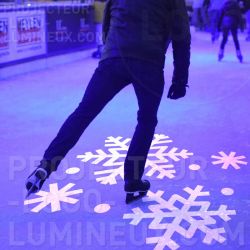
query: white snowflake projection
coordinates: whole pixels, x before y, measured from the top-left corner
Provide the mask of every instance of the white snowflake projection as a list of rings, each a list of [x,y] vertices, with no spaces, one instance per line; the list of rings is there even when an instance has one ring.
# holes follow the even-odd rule
[[[222,164],[222,169],[228,169],[230,165],[231,166],[237,170],[241,169],[240,168],[240,165],[247,165],[247,162],[242,159],[244,159],[247,157],[243,156],[236,156],[236,152],[230,152],[230,154],[228,155],[221,151],[220,153],[219,151],[219,156],[212,155],[211,158],[216,159],[218,160],[213,161],[212,164],[215,165]]]
[[[162,234],[161,236],[150,237],[146,238],[146,244],[156,244],[154,250],[161,250],[166,247],[172,250],[178,249],[180,246],[172,237],[177,234],[187,239],[191,239],[197,231],[201,231],[204,235],[203,243],[211,245],[214,240],[222,244],[226,239],[223,235],[226,230],[222,227],[217,228],[215,217],[219,217],[224,221],[230,221],[230,216],[236,214],[236,210],[228,210],[226,205],[220,205],[217,211],[209,210],[210,205],[210,201],[201,201],[201,197],[210,196],[210,193],[202,191],[204,187],[199,185],[194,189],[187,187],[183,189],[188,195],[187,199],[177,194],[172,195],[168,201],[161,197],[164,195],[164,191],[158,191],[155,193],[148,191],[148,197],[143,198],[143,202],[155,202],[158,204],[149,205],[147,209],[151,212],[144,212],[138,207],[132,209],[133,213],[124,214],[123,218],[131,220],[130,225],[137,225],[144,219],[151,219],[152,221],[149,225],[149,229],[154,230],[161,230]],[[179,208],[178,204],[181,204],[181,208]]]
[[[108,149],[107,152],[101,149],[97,149],[95,153],[87,152],[82,155],[76,156],[84,162],[90,162],[93,164],[101,164],[106,168],[103,170],[93,172],[97,176],[96,180],[102,184],[108,184],[112,185],[117,183],[117,178],[119,177],[124,178],[124,168],[123,164],[129,147],[130,138],[116,137],[109,136],[105,141],[105,145]],[[182,159],[186,159],[194,154],[185,149],[179,150],[175,147],[169,148],[168,144],[172,142],[169,137],[163,134],[155,134],[151,146],[146,163],[146,176],[152,176],[157,173],[157,178],[162,179],[166,177],[171,179],[175,177],[176,171],[173,164],[168,164],[170,159],[171,160],[176,162]]]
[[[51,206],[51,211],[53,212],[60,211],[61,209],[61,202],[69,203],[72,204],[76,204],[78,201],[78,199],[70,197],[69,196],[82,193],[84,191],[81,189],[73,190],[69,190],[76,184],[71,183],[67,184],[67,185],[60,189],[58,189],[58,187],[57,183],[54,183],[49,185],[49,192],[43,191],[41,190],[35,194],[41,197],[33,199],[26,200],[24,201],[24,205],[39,203],[39,204],[30,211],[35,212],[37,213],[50,204]]]

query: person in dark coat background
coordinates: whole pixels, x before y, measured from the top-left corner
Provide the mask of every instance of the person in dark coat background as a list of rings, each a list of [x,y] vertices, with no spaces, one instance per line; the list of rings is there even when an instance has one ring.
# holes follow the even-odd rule
[[[190,44],[191,40],[188,15],[185,0],[139,0],[135,1],[127,0],[109,0],[106,4],[103,28],[103,34],[104,46],[101,60],[88,85],[82,100],[77,108],[67,119],[62,126],[57,135],[46,150],[39,166],[31,173],[26,182],[28,194],[36,192],[41,189],[44,182],[58,166],[60,162],[77,142],[82,134],[88,126],[114,96],[125,87],[132,83],[138,102],[137,124],[124,164],[124,177],[125,183],[124,188],[127,193],[126,203],[133,201],[135,192],[139,192],[144,196],[150,187],[149,181],[142,179],[147,156],[154,134],[157,123],[157,113],[163,93],[164,85],[164,73],[165,53],[171,40],[173,50],[174,68],[172,83],[168,92],[168,98],[177,99],[185,96],[188,82],[188,72],[190,61]]]
[[[240,62],[244,61],[243,60],[243,57],[241,53],[240,46],[238,38],[238,28],[244,29],[243,28],[243,23],[241,10],[239,4],[236,0],[227,0],[224,4],[222,8],[218,29],[222,31],[223,35],[223,38],[220,47],[219,55],[218,56],[218,60],[220,61],[223,59],[224,55],[224,49],[226,44],[228,40],[229,32],[231,32],[234,42],[236,50],[236,54]]]
[[[96,29],[96,36],[97,50],[93,52],[92,57],[100,60],[103,47],[102,34],[102,27],[105,4],[106,0],[95,0],[94,3],[94,10],[95,16],[94,14],[95,19]]]
[[[219,39],[218,25],[220,17],[221,10],[223,5],[225,1],[226,0],[210,0],[209,10],[210,28],[211,36],[211,40],[213,43],[218,39]]]
[[[198,32],[198,30],[203,30],[204,28],[204,21],[203,16],[204,18],[203,11],[203,6],[204,0],[193,0],[192,5],[193,12],[192,17],[192,23]]]

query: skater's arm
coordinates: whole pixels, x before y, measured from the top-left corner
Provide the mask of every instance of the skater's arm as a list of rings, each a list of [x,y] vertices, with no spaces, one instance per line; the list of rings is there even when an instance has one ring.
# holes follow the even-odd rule
[[[113,0],[108,0],[106,3],[106,4],[104,12],[103,24],[102,31],[102,38],[104,45],[105,43],[109,29],[110,25],[111,12],[110,14],[111,8],[111,1]]]
[[[186,89],[188,82],[189,69],[190,61],[190,52],[191,38],[189,20],[186,5],[184,0],[172,0],[171,28],[171,37],[173,52],[174,66],[174,70],[172,80],[172,84],[169,89],[168,94],[168,98],[173,99],[178,99],[184,97],[186,94]]]
[[[190,49],[191,41],[190,28],[189,19],[186,7],[185,0],[173,0],[172,21],[172,29],[171,36],[173,52],[174,64],[174,69],[172,81],[175,84],[186,86],[188,82],[188,76],[190,61]]]

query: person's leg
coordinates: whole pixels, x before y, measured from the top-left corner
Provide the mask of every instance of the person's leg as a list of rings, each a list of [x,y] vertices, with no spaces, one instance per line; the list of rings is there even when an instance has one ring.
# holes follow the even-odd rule
[[[220,11],[218,10],[214,10],[212,11],[211,12],[211,19],[210,23],[211,27],[211,38],[212,42],[213,42],[219,38],[218,26],[220,15]]]
[[[206,7],[202,7],[201,10],[201,14],[202,26],[203,30],[207,31],[207,30],[209,26],[209,24],[208,11]]]
[[[239,51],[240,50],[240,46],[238,38],[238,32],[236,27],[234,28],[232,28],[231,31],[235,47],[236,51]]]
[[[133,61],[130,65],[131,69],[134,72],[133,77],[133,85],[137,97],[139,109],[138,111],[137,118],[138,122],[125,160],[124,167],[124,174],[125,184],[135,182],[141,180],[143,174],[148,152],[154,135],[155,128],[157,124],[157,113],[161,98],[163,93],[164,85],[164,76],[163,69],[150,63],[148,63],[141,61]]]
[[[216,31],[217,26],[216,25],[216,10],[211,10],[209,13],[210,25],[211,39],[213,43],[215,41]]]
[[[246,14],[246,18],[247,28],[247,35],[246,40],[249,41],[250,41],[250,10],[248,10]]]
[[[116,59],[109,59],[100,63],[100,64],[92,77],[81,102],[74,112],[69,116],[60,129],[56,137],[51,143],[45,152],[44,156],[44,160],[48,161],[52,163],[50,167],[52,171],[55,171],[61,160],[76,143],[84,131],[88,126],[91,122],[99,113],[104,107],[119,91],[129,83],[129,81],[126,77],[122,62]]]
[[[219,53],[218,56],[218,60],[221,61],[223,59],[224,55],[224,49],[227,42],[229,33],[229,29],[224,27],[223,30],[223,36],[222,41],[220,47]]]
[[[202,8],[199,8],[198,11],[198,19],[197,17],[198,24],[197,25],[200,30],[202,30],[203,26],[203,19],[202,12]]]
[[[237,27],[235,27],[231,29],[231,31],[233,38],[235,46],[236,51],[236,55],[238,59],[242,64],[243,60],[243,57],[241,51],[239,42],[238,37]]]
[[[193,11],[192,19],[192,23],[194,27],[198,30],[200,28],[200,24],[199,9],[197,8],[196,7]]]
[[[224,51],[225,46],[227,42],[229,33],[229,29],[227,28],[223,28],[223,36],[222,41],[220,47],[220,49]]]

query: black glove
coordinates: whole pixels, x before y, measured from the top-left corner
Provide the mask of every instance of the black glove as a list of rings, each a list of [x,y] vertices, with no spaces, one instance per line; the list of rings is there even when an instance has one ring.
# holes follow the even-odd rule
[[[188,85],[184,85],[176,84],[173,83],[170,87],[169,90],[167,98],[168,96],[168,98],[176,100],[176,99],[184,97],[186,94],[186,87],[188,87]]]

